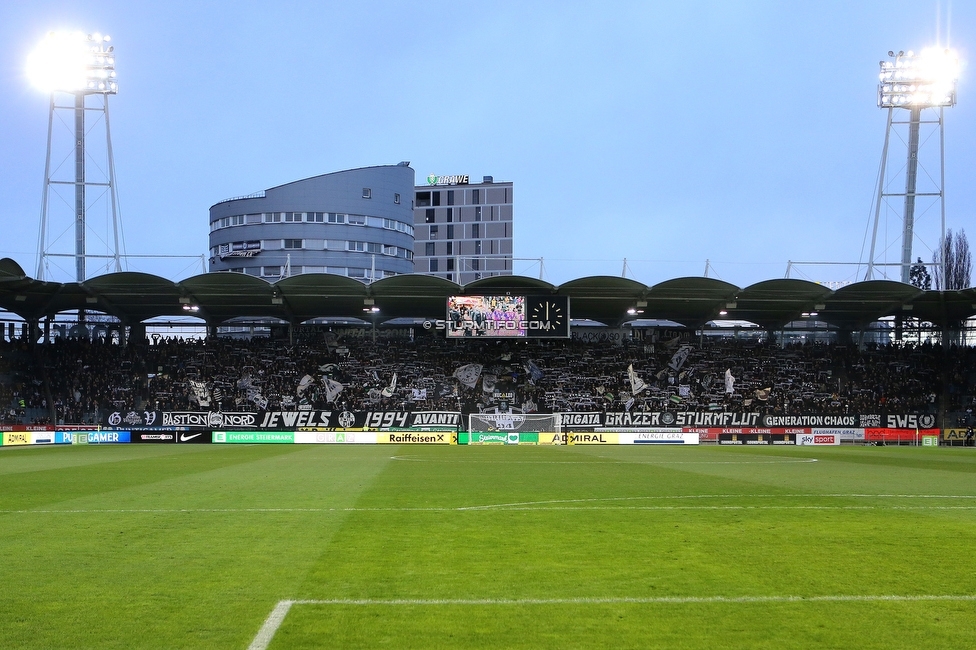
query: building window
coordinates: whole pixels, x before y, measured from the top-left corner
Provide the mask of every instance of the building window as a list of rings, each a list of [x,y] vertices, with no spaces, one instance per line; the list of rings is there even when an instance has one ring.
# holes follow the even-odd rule
[[[366,242],[358,241],[348,241],[347,243],[346,250],[351,251],[362,252],[366,252]]]
[[[480,223],[474,223],[471,227],[471,237],[476,239],[480,237]]]
[[[436,240],[439,232],[439,228],[437,225],[434,225],[430,226],[430,239],[434,240],[435,238]]]
[[[440,206],[441,202],[440,203],[441,193],[438,191],[434,191],[430,194],[432,194],[432,205],[436,207],[436,206]]]
[[[425,242],[425,256],[430,257],[435,256],[435,246],[434,242]]]
[[[347,268],[347,276],[350,277],[360,279],[364,279],[368,277],[368,269],[364,268]]]
[[[357,215],[349,214],[351,215],[346,215],[347,219],[347,223],[351,225],[366,225],[367,219],[365,215]]]
[[[482,221],[482,208],[483,207],[479,206],[475,208],[475,221],[478,222]]]
[[[301,222],[303,219],[303,213],[299,212],[284,212],[283,215],[283,222]]]
[[[432,224],[430,223],[435,223],[435,211],[432,207],[425,210],[425,223]]]
[[[447,205],[452,207],[455,203],[455,191],[453,190],[448,190],[447,193]]]
[[[304,243],[302,239],[284,239],[283,242],[283,249],[301,249],[304,247],[303,244]]]
[[[472,203],[476,205],[480,204],[480,191],[479,189],[475,189],[473,190],[472,191]]]
[[[370,199],[371,197],[371,188],[363,188],[362,191],[362,198],[366,199]]]
[[[382,245],[382,254],[390,256],[397,256],[398,250],[397,246],[386,245]]]
[[[427,207],[431,206],[431,191],[426,191],[424,192],[417,192],[415,198],[417,208],[423,207]]]
[[[478,255],[482,254],[482,242],[483,241],[479,240],[475,242],[475,254]]]
[[[325,223],[325,213],[321,212],[307,212],[306,215],[306,221],[314,223]]]
[[[446,220],[448,223],[453,222],[453,208],[447,208],[446,213]]]
[[[262,276],[267,277],[277,277],[281,275],[281,266],[263,266],[262,269]]]
[[[328,223],[335,223],[340,224],[345,223],[345,219],[346,215],[341,213],[328,213]]]
[[[395,193],[394,198],[394,203],[396,204],[400,204],[401,202],[400,194],[399,193]]]
[[[446,270],[449,271],[453,271],[454,269],[454,258],[448,258],[446,261]]]
[[[454,228],[453,224],[447,226],[447,239],[453,239],[454,237]]]
[[[270,213],[264,213],[264,219],[266,223],[274,223],[281,222],[283,213],[277,212]]]
[[[433,258],[429,260],[429,272],[434,273],[438,272],[438,259]]]
[[[471,260],[471,268],[476,271],[480,270],[480,260],[476,258],[475,258]]]

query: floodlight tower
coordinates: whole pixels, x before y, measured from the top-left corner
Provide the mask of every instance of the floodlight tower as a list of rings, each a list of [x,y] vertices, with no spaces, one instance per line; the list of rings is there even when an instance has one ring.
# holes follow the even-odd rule
[[[959,66],[957,54],[947,49],[929,48],[918,54],[912,51],[887,52],[892,61],[880,61],[878,107],[888,109],[887,124],[875,208],[871,249],[865,280],[873,279],[877,238],[881,209],[887,197],[904,197],[901,263],[901,281],[909,284],[914,234],[916,197],[938,197],[941,213],[941,236],[943,241],[945,234],[944,176],[944,109],[956,104],[956,84]],[[918,192],[919,134],[922,123],[938,125],[940,149],[938,191]],[[888,192],[885,174],[890,140],[893,125],[907,125],[907,154],[904,192]],[[908,121],[894,120],[895,109],[908,110]],[[935,115],[923,119],[923,112],[927,109]],[[939,260],[943,267],[945,260]]]
[[[114,46],[110,45],[110,37],[99,34],[84,34],[80,32],[50,32],[28,59],[28,73],[34,85],[50,94],[50,102],[44,186],[42,200],[38,256],[37,279],[44,279],[47,257],[73,255],[52,253],[49,249],[49,195],[54,185],[74,185],[73,215],[75,238],[74,255],[76,281],[81,282],[86,279],[86,259],[91,256],[86,253],[86,189],[90,186],[106,187],[111,199],[114,253],[108,257],[113,257],[116,271],[121,271],[121,259],[119,247],[119,223],[113,154],[109,124],[108,97],[117,93],[118,87],[115,66]],[[55,113],[58,109],[73,111],[74,141],[74,181],[54,180],[51,174],[52,136]],[[108,182],[92,182],[86,179],[86,114],[89,110],[102,112],[106,133]],[[58,105],[55,98],[59,94],[73,96],[71,105]],[[90,108],[85,105],[88,96],[101,96],[101,105]]]

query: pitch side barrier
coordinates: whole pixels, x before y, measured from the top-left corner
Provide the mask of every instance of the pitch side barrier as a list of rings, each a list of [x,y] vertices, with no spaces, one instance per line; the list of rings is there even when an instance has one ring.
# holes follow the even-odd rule
[[[933,414],[897,414],[885,413],[846,415],[764,415],[752,412],[622,412],[604,411],[545,414],[481,413],[465,416],[455,411],[382,411],[305,410],[297,411],[226,412],[210,411],[106,411],[101,427],[14,426],[24,429],[11,432],[12,425],[0,427],[4,433],[17,434],[0,438],[0,445],[142,443],[187,444],[224,443],[349,444],[513,444],[570,445],[629,444],[832,445],[844,443],[879,444],[938,444],[940,433]],[[959,435],[955,429],[945,435]]]

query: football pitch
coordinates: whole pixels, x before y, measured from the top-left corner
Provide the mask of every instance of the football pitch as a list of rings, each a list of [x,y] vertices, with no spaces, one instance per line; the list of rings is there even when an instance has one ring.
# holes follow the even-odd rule
[[[960,448],[820,447],[771,448],[598,446],[241,445],[122,445],[0,449],[0,648],[14,648],[605,648],[971,648],[976,638],[976,450]]]

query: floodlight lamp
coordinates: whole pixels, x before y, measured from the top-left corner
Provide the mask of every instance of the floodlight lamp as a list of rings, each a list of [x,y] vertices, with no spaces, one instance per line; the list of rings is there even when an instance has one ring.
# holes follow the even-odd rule
[[[912,51],[905,52],[899,51],[898,55],[888,54],[896,60],[880,62],[878,105],[883,108],[902,107],[908,108],[951,107],[956,103],[956,82],[958,78],[959,66],[958,56],[953,50],[933,48],[927,48],[917,55]]]
[[[110,38],[99,34],[86,35],[81,32],[49,32],[35,50],[28,56],[27,71],[32,84],[46,92],[65,92],[79,94],[115,94],[117,90],[115,67],[114,47],[104,45]],[[101,83],[101,79],[114,79],[109,83]]]

